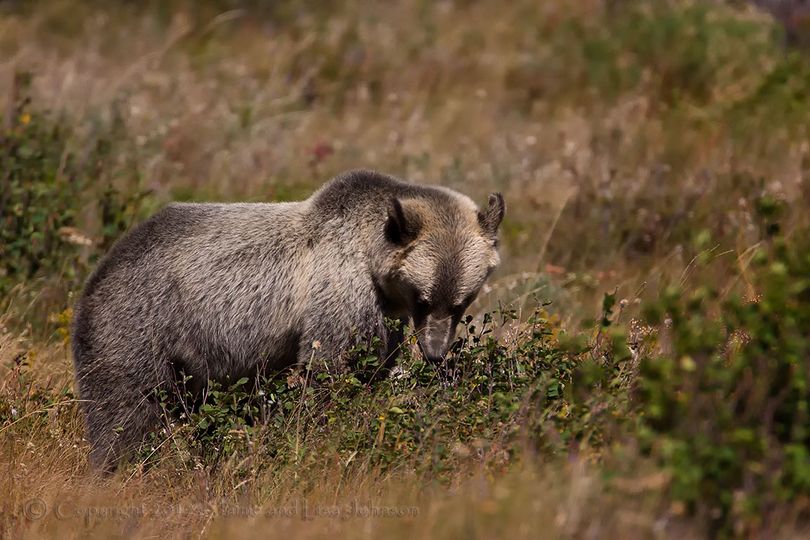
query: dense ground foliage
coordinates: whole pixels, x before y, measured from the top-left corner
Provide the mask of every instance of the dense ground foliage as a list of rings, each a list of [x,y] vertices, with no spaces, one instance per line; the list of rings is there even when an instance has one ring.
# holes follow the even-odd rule
[[[258,526],[281,535],[442,536],[799,537],[807,533],[810,504],[810,164],[810,58],[767,16],[739,3],[697,2],[425,2],[357,3],[233,2],[50,2],[0,5],[0,72],[5,113],[0,131],[0,437],[6,506],[1,523],[5,535],[151,535],[166,527],[174,534],[251,535]],[[504,265],[466,318],[457,351],[442,367],[424,363],[410,339],[391,375],[375,379],[380,361],[360,347],[351,376],[331,377],[302,368],[263,379],[210,383],[204,403],[191,403],[183,393],[163,395],[164,425],[112,479],[90,476],[68,349],[72,298],[99,257],[124,230],[168,200],[291,200],[305,197],[329,176],[356,166],[373,167],[419,181],[445,184],[482,199],[494,188],[503,191],[509,206],[502,236]],[[356,509],[395,508],[396,519],[371,518]],[[317,518],[298,519],[303,507],[323,511]]]

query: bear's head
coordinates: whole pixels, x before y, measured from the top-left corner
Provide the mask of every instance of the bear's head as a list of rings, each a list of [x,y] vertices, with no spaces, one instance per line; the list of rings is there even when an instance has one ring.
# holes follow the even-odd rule
[[[454,341],[456,328],[466,310],[475,299],[488,277],[500,262],[497,233],[505,211],[504,198],[498,193],[490,194],[487,209],[479,210],[468,197],[446,189],[440,197],[391,198],[384,233],[386,247],[382,275],[378,277],[378,282],[386,299],[396,312],[409,317],[414,324],[420,349],[428,360],[435,362],[444,358]]]

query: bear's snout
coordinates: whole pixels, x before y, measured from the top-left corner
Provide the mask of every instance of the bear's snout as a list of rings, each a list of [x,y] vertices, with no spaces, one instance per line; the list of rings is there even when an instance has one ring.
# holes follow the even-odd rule
[[[447,317],[439,319],[432,316],[428,316],[423,327],[419,333],[418,341],[421,351],[429,362],[441,362],[444,358],[449,350],[454,338],[455,330],[452,317]]]

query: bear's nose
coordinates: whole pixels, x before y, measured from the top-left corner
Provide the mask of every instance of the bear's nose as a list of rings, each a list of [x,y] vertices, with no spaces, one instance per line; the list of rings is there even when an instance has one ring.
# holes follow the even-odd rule
[[[446,319],[437,319],[428,320],[422,338],[418,340],[422,352],[428,361],[436,363],[442,361],[447,353],[450,344],[452,340],[452,321],[447,317]]]
[[[444,353],[439,349],[434,348],[430,347],[423,347],[422,351],[427,360],[433,363],[440,363],[444,358]]]
[[[440,363],[444,358],[444,352],[437,348],[431,347],[433,346],[422,344],[420,341],[420,348],[423,354],[428,361],[432,363]]]

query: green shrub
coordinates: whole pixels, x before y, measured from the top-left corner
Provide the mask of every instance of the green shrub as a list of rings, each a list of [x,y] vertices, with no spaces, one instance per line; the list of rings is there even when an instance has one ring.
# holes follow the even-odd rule
[[[689,294],[674,288],[666,290],[660,302],[649,309],[650,322],[657,323],[666,316],[662,353],[644,358],[639,380],[640,412],[643,421],[642,440],[657,454],[673,475],[672,496],[712,522],[718,531],[742,533],[773,524],[776,509],[810,494],[810,315],[810,231],[798,231],[790,238],[776,237],[754,257],[756,298],[733,297],[717,302],[720,292],[709,286],[698,287]]]
[[[52,115],[32,107],[29,91],[31,76],[23,73],[15,78],[15,98],[9,109],[8,125],[0,134],[0,295],[8,293],[14,286],[41,277],[58,279],[60,288],[66,291],[74,290],[88,270],[88,262],[108,247],[113,240],[131,224],[144,194],[134,190],[132,184],[137,183],[137,172],[118,169],[109,138],[121,135],[112,131],[79,140],[66,117]],[[122,193],[117,187],[118,181],[125,182],[128,193]],[[93,230],[86,232],[88,226],[95,221]],[[87,209],[85,201],[94,201]]]
[[[581,444],[599,449],[605,441],[607,421],[622,403],[612,395],[626,395],[617,375],[628,355],[614,355],[612,340],[604,340],[604,347],[591,347],[586,337],[565,337],[555,320],[541,310],[516,327],[514,311],[504,310],[476,322],[468,317],[454,357],[445,366],[435,367],[403,350],[396,369],[387,377],[363,383],[363,373],[374,372],[378,366],[367,349],[359,346],[354,352],[357,368],[347,375],[334,376],[317,370],[287,373],[261,380],[256,386],[244,379],[225,385],[209,382],[205,402],[191,407],[192,400],[163,395],[166,412],[166,429],[143,450],[151,456],[154,448],[165,448],[160,460],[181,446],[187,459],[210,466],[235,461],[257,468],[288,463],[310,466],[337,454],[361,464],[387,469],[406,467],[437,477],[456,471],[459,462],[471,457],[505,464],[526,442],[549,455],[563,454]],[[516,332],[514,346],[508,346],[497,336],[505,331]],[[167,435],[176,441],[169,445],[161,444]],[[593,351],[605,349],[592,360]]]
[[[52,122],[41,115],[30,110],[28,97],[23,97],[16,103],[10,119],[11,124],[0,139],[0,186],[0,215],[3,223],[0,229],[0,291],[6,291],[13,284],[33,277],[41,273],[60,271],[66,256],[77,256],[77,245],[65,241],[59,232],[76,224],[76,202],[81,192],[80,180],[81,168],[75,155],[67,151],[67,127],[61,122]],[[29,80],[28,75],[18,78],[25,93]]]

